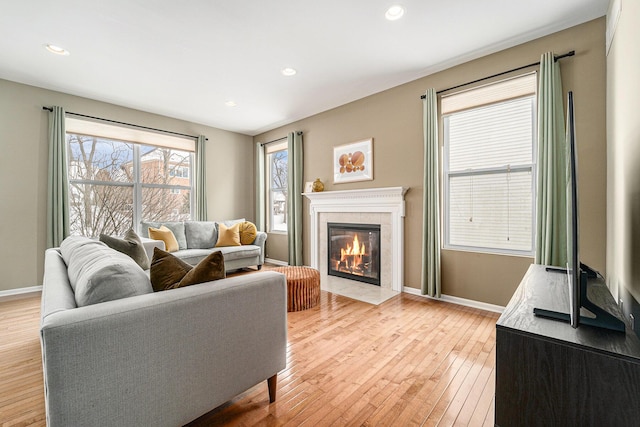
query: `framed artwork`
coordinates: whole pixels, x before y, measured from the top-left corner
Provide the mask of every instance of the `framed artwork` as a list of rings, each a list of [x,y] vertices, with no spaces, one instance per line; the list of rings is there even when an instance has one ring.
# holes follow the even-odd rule
[[[333,159],[334,165],[334,183],[341,183],[370,180],[373,180],[373,150],[372,146],[373,138],[365,140],[334,147]]]
[[[312,190],[313,186],[313,182],[310,181],[305,183],[304,192],[305,193],[310,193],[314,190]]]

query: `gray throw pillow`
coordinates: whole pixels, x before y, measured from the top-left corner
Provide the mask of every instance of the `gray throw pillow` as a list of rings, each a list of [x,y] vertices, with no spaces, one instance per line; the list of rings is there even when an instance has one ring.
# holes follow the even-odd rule
[[[124,238],[121,238],[100,234],[99,240],[103,242],[108,246],[131,257],[144,271],[150,268],[149,260],[145,249],[139,236],[135,233],[133,229],[129,229],[125,234]]]
[[[218,231],[215,222],[201,221],[185,221],[185,232],[187,243],[187,249],[207,249],[215,247],[218,236]]]
[[[149,278],[145,272],[128,256],[110,248],[102,242],[79,236],[72,236],[65,239],[60,246],[60,251],[66,265],[70,284],[73,289],[76,303],[79,307],[153,292]]]

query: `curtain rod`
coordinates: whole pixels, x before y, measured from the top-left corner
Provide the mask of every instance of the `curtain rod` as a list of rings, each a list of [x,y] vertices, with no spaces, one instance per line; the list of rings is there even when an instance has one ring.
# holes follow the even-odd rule
[[[261,145],[262,146],[277,142],[283,140],[287,139],[288,137],[286,136],[284,137],[283,137],[270,141],[264,143],[260,143]],[[296,132],[297,135],[301,135],[304,133],[301,131]]]
[[[92,116],[76,113],[66,111],[65,114],[67,114],[82,117],[101,121],[123,125],[154,131],[170,134],[191,138],[196,139],[200,137],[161,129],[149,127],[118,121]],[[43,110],[53,111],[53,108],[51,107],[42,106]],[[204,139],[208,142],[208,137]]]
[[[537,62],[519,67],[499,73],[472,81],[468,82],[455,86],[445,89],[437,91],[436,95],[455,89],[472,84],[476,83],[496,77],[535,66],[540,64],[540,62]],[[562,55],[554,56],[554,61],[557,61],[566,57],[574,56],[576,51],[571,51]],[[425,99],[427,95],[421,95],[420,99]]]

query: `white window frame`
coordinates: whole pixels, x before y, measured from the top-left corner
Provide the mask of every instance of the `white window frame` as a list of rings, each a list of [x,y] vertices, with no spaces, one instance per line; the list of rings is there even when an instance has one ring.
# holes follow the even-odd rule
[[[267,211],[265,216],[267,220],[267,229],[269,233],[280,234],[288,234],[288,226],[286,230],[274,229],[274,223],[273,194],[278,188],[272,187],[271,174],[271,155],[280,152],[288,150],[288,144],[287,139],[283,141],[278,143],[272,143],[265,146],[265,180],[266,184],[265,188],[266,192],[266,199],[265,208]],[[288,224],[288,209],[285,209],[284,216],[285,214],[285,224]],[[287,193],[286,207],[288,205],[288,190]],[[280,189],[287,190],[287,186]]]
[[[443,226],[444,230],[443,237],[443,248],[449,250],[456,250],[481,253],[488,253],[519,256],[534,256],[536,240],[536,188],[537,179],[536,175],[537,143],[537,93],[521,95],[494,100],[468,108],[457,109],[451,112],[442,114],[444,143],[443,152],[443,213],[444,217]],[[531,176],[532,209],[531,216],[531,250],[517,250],[505,248],[493,248],[455,244],[450,243],[450,234],[451,230],[450,219],[450,178],[455,177],[494,174],[501,174],[513,172],[530,172]],[[459,112],[477,108],[481,108],[491,105],[508,102],[524,98],[531,98],[533,104],[532,109],[532,156],[531,163],[495,167],[461,171],[449,171],[449,134],[448,117]],[[477,88],[484,90],[495,83]],[[537,73],[529,73],[535,76]]]
[[[186,139],[133,128],[123,127],[86,120],[67,117],[65,121],[66,133],[94,137],[122,142],[133,146],[132,162],[133,166],[133,178],[131,182],[125,182],[79,179],[69,179],[69,196],[71,197],[72,186],[76,184],[85,185],[95,185],[118,186],[132,188],[133,192],[132,196],[133,204],[132,214],[133,228],[138,230],[140,222],[145,219],[142,215],[142,188],[157,188],[175,191],[188,190],[190,195],[189,206],[189,217],[193,219],[195,197],[193,175],[195,144],[195,140]],[[141,146],[145,146],[184,151],[189,152],[189,167],[181,166],[181,168],[192,169],[187,172],[189,181],[189,185],[142,183],[140,174],[141,166]],[[64,142],[69,150],[68,141]]]

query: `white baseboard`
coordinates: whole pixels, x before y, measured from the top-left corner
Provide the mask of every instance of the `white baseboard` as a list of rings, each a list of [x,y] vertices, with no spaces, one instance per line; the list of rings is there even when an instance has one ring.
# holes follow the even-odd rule
[[[265,263],[276,264],[274,265],[284,266],[288,266],[288,262],[284,261],[267,258],[265,258]]]
[[[25,294],[33,293],[42,292],[42,286],[32,286],[34,287],[29,287],[13,289],[2,291],[0,291],[0,299],[10,297],[17,296]]]
[[[410,294],[436,300],[452,303],[460,305],[479,309],[487,311],[495,312],[500,314],[504,311],[505,307],[500,306],[483,302],[471,300],[453,296],[445,295],[441,295],[441,298],[434,298],[426,295],[422,295],[419,289],[407,287],[403,287],[403,291]]]

